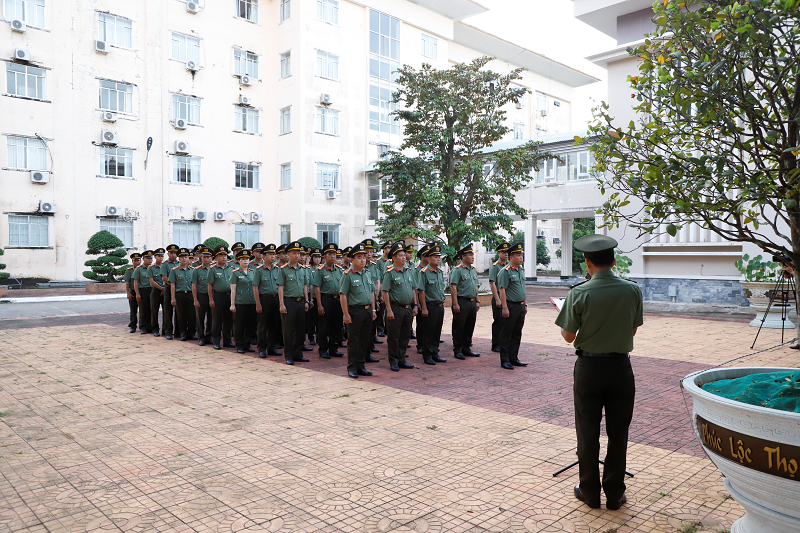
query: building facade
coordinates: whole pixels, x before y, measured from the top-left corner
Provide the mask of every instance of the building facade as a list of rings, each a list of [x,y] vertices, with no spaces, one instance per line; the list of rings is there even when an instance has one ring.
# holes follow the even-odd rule
[[[442,68],[486,54],[499,58],[489,67],[503,73],[520,66],[528,69],[521,83],[532,92],[522,103],[509,109],[510,140],[572,129],[571,103],[574,89],[597,79],[471,26],[463,20],[486,10],[470,0],[225,0],[133,0],[129,2],[62,0],[1,0],[0,40],[6,79],[0,97],[0,241],[14,276],[80,280],[88,237],[104,228],[120,237],[126,248],[139,251],[172,243],[188,247],[214,236],[233,241],[280,243],[306,236],[347,245],[374,235],[379,203],[387,199],[380,180],[368,171],[384,151],[399,147],[403,128],[390,117],[397,66],[430,64]]]

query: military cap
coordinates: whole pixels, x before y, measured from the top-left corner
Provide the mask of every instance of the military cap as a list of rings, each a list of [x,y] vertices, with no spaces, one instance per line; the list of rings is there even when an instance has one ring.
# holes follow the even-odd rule
[[[361,244],[363,244],[366,250],[367,249],[375,249],[375,243],[373,239],[364,239]]]
[[[191,255],[191,251],[187,248],[179,248],[178,252],[178,256],[180,257],[183,256],[187,256]]]
[[[524,252],[524,248],[522,243],[518,243],[511,246],[508,251],[510,255],[516,253],[522,253]]]
[[[385,241],[381,244],[381,249],[383,250],[387,248],[391,248],[392,244],[389,240]]]
[[[344,253],[343,254],[343,250],[339,249],[337,249],[336,252],[337,257],[343,257]]]
[[[200,254],[205,255],[211,256],[213,254],[212,253],[211,249],[206,246],[203,245],[197,250]]]
[[[286,245],[285,251],[288,252],[294,251],[298,251],[302,252],[304,249],[303,245],[298,241],[293,241]]]
[[[153,255],[164,255],[165,253],[165,249],[163,248],[158,248],[153,251]]]
[[[473,246],[474,245],[470,244],[458,251],[457,256],[457,257],[461,257],[463,254],[470,253],[474,253]]]
[[[250,259],[252,260],[254,257],[251,251],[246,249],[240,249],[236,254],[236,259],[238,260],[243,258]]]
[[[618,246],[618,242],[614,239],[605,235],[595,234],[582,236],[574,242],[574,248],[581,252],[599,252],[604,250],[613,249]]]
[[[329,252],[333,251],[334,252],[338,252],[338,248],[336,244],[334,243],[328,243],[323,247],[322,252],[323,254]]]
[[[413,244],[407,244],[404,249],[407,252],[412,253],[414,252],[414,248]]]
[[[305,247],[305,245],[301,251],[301,253],[308,254],[312,253],[311,252],[311,248],[309,247]]]
[[[496,252],[507,252],[511,246],[508,242],[501,242],[496,248]]]
[[[264,247],[264,249],[262,253],[276,253],[276,245],[272,243],[270,243]]]
[[[417,252],[417,256],[420,257],[425,257],[425,253],[429,250],[430,246],[429,244],[424,244]]]
[[[405,246],[403,242],[400,241],[395,243],[391,246],[389,253],[389,257],[394,257],[395,254],[401,251],[405,252]]]
[[[141,260],[143,255],[137,252],[135,252],[130,255],[130,259],[135,260]]]
[[[226,255],[230,252],[229,251],[227,247],[223,245],[220,245],[214,248],[214,254],[215,258],[218,255],[222,254]]]
[[[244,243],[240,242],[235,242],[231,247],[231,249],[234,253],[245,248],[245,247]]]
[[[321,256],[322,254],[320,248],[313,248],[312,251],[312,256]]]
[[[441,250],[441,246],[437,244],[432,244],[426,252],[425,257],[437,256],[441,256],[442,255]]]
[[[343,255],[348,256],[349,258],[352,247],[347,247],[342,250]]]
[[[251,251],[263,253],[264,249],[264,245],[261,243],[256,243],[251,247]]]
[[[285,253],[286,251],[286,245],[284,244],[282,244],[276,248],[276,253]]]
[[[154,254],[154,252],[150,250],[147,250],[142,253],[142,258],[148,257],[152,258]]]
[[[201,249],[204,245],[202,244],[197,244],[192,250],[192,254],[197,254]]]
[[[180,247],[178,245],[174,244],[171,244],[166,247],[166,251],[169,252],[174,252],[176,253],[180,251]]]
[[[348,253],[348,257],[353,258],[358,254],[362,254],[366,253],[366,247],[364,243],[362,242],[352,247]]]

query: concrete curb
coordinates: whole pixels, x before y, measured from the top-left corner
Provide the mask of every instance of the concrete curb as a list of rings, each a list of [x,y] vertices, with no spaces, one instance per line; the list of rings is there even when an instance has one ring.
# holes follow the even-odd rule
[[[62,302],[96,300],[127,298],[125,293],[120,294],[79,295],[67,296],[35,297],[4,298],[0,298],[0,303],[12,303],[14,304],[27,303]]]

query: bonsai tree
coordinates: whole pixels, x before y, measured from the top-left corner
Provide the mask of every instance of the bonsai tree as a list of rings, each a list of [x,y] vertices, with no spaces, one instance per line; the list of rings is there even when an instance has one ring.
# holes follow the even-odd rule
[[[10,273],[1,271],[6,269],[6,264],[4,264],[0,263],[0,281],[7,279],[10,277]],[[0,256],[4,256],[4,251],[1,247],[0,250]]]
[[[303,237],[297,240],[305,247],[316,248],[322,248],[322,246],[317,239],[310,237]]]
[[[207,247],[213,251],[217,246],[222,246],[229,247],[229,244],[223,239],[216,237],[211,237],[206,239],[203,244]]]
[[[123,243],[118,237],[107,231],[99,231],[89,239],[86,255],[101,255],[97,258],[88,260],[84,264],[92,269],[90,271],[83,271],[83,277],[101,283],[110,283],[119,281],[124,274],[128,264],[127,254],[126,250],[122,249]]]

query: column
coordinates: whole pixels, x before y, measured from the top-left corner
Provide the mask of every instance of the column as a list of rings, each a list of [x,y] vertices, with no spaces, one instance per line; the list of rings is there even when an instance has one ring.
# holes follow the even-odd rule
[[[561,279],[566,279],[572,276],[572,253],[573,249],[572,245],[573,223],[573,219],[562,219],[561,222]]]
[[[526,275],[526,280],[536,281],[536,269],[537,263],[536,254],[537,236],[538,230],[536,217],[529,214],[525,222],[525,240],[524,244],[525,256],[524,267]]]

